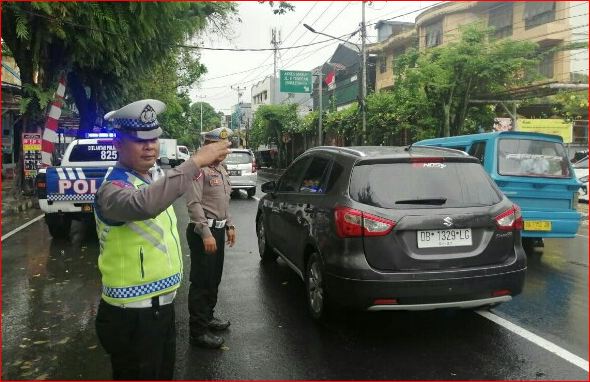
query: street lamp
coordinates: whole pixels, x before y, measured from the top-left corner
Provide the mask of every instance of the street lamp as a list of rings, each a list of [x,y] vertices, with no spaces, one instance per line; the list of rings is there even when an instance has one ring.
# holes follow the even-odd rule
[[[362,75],[361,94],[361,109],[362,121],[363,141],[363,145],[366,144],[366,112],[365,103],[367,82],[366,81],[366,57],[364,39],[365,34],[364,31],[364,18],[365,14],[364,3],[363,1],[363,21],[361,26],[362,40],[362,45],[355,44],[341,38],[317,31],[308,24],[303,24],[303,26],[311,32],[341,41],[353,45],[358,51],[361,58]],[[321,89],[322,73],[320,69],[320,97],[321,95]],[[321,128],[321,116],[320,118],[320,130]],[[320,100],[320,106],[322,103],[320,98]],[[321,114],[321,108],[320,110],[320,116]],[[321,129],[320,131],[320,137],[321,135]]]

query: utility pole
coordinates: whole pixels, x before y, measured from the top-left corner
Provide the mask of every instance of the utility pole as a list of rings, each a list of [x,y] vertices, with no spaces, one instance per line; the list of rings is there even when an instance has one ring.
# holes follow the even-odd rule
[[[200,133],[199,138],[202,136],[203,130],[203,101],[199,101],[200,105]],[[203,99],[207,97],[202,95],[195,98]],[[199,139],[199,148],[200,146],[201,139]]]
[[[273,88],[271,94],[271,104],[276,104],[277,100],[277,61],[278,49],[281,43],[281,34],[279,30],[278,33],[276,28],[273,28],[271,32],[271,40],[270,42],[273,47],[274,60],[273,71],[273,75],[272,86]]]
[[[243,95],[243,91],[246,90],[246,87],[235,86],[235,88],[232,84],[231,89],[236,91],[237,93],[238,100],[237,109],[237,117],[238,139],[238,147],[242,146],[241,145],[241,96]],[[233,112],[232,115],[233,117]]]
[[[362,12],[361,35],[361,56],[362,74],[361,101],[362,123],[362,145],[367,145],[366,115],[366,107],[367,85],[367,73],[366,52],[366,48],[365,44],[366,36],[365,13],[365,1],[362,1]]]

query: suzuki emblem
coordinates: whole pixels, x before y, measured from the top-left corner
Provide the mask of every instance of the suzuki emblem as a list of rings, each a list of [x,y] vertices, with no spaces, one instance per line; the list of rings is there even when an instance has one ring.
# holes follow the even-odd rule
[[[448,227],[451,227],[453,225],[453,221],[451,217],[447,217],[443,219],[443,224]]]

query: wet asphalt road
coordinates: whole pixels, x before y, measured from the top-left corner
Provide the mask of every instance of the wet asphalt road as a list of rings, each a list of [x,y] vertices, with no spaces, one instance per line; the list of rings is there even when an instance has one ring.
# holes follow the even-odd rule
[[[262,266],[259,261],[253,221],[258,201],[242,196],[232,199],[231,208],[238,231],[238,246],[226,250],[226,261],[217,312],[232,321],[223,350],[214,351],[191,348],[188,344],[187,284],[183,283],[176,301],[178,342],[177,347],[177,379],[565,379],[588,380],[588,372],[472,311],[382,312],[375,313],[345,312],[327,325],[314,324],[306,311],[303,283],[284,262]],[[94,322],[99,296],[100,282],[97,268],[98,244],[79,224],[73,224],[71,241],[67,242],[52,241],[43,222],[39,221],[2,242],[2,379],[110,379],[110,362],[95,337]],[[526,285],[522,295],[493,310],[494,314],[522,327],[584,359],[588,360],[588,225],[584,224],[575,240],[547,240],[544,256],[530,256]],[[3,221],[3,234],[40,214],[39,210],[34,210],[28,217]],[[188,219],[182,200],[175,204],[182,238]],[[186,256],[185,280],[188,276],[189,260]],[[188,256],[188,245],[183,240],[183,252]]]

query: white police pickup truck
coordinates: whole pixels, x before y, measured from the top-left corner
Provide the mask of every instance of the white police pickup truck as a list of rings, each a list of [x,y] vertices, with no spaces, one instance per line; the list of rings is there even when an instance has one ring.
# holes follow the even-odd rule
[[[66,149],[60,165],[40,170],[35,182],[40,209],[45,213],[45,220],[52,238],[64,239],[69,237],[72,220],[82,220],[90,228],[94,227],[93,203],[96,192],[117,161],[118,156],[111,137],[109,136],[105,138],[77,139],[71,142]]]

